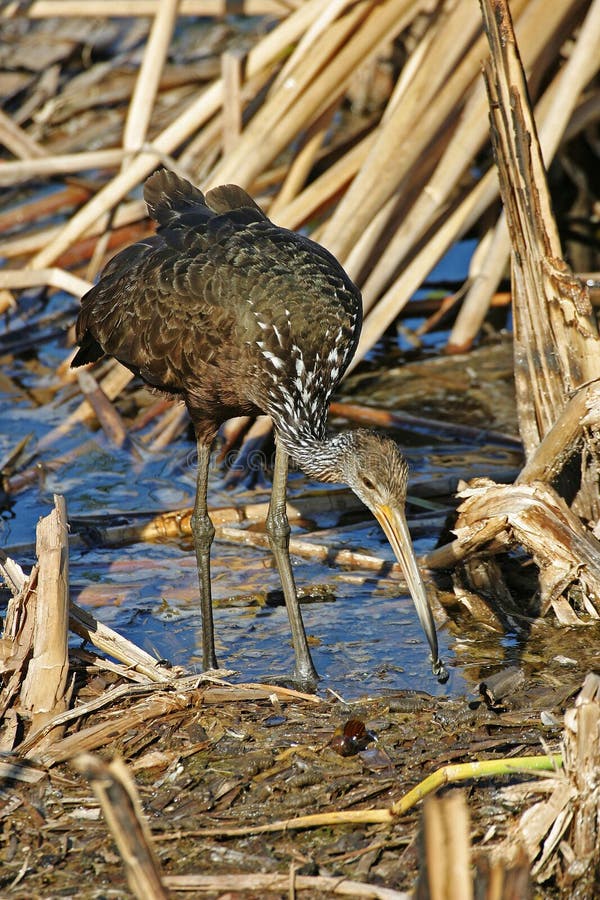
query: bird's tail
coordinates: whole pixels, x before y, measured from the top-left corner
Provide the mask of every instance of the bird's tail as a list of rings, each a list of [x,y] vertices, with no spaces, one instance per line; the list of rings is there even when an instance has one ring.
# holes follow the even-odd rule
[[[242,188],[236,185],[222,185],[211,190],[205,195],[187,180],[170,171],[162,169],[150,176],[144,184],[144,197],[151,216],[161,226],[175,225],[177,221],[191,223],[194,218],[202,220],[243,210],[244,219],[258,220],[267,218],[262,210]]]
[[[208,218],[214,215],[207,205],[204,194],[187,180],[168,170],[161,169],[147,179],[144,186],[144,198],[151,216],[159,225],[169,225],[183,213],[190,211],[198,212],[204,209]]]

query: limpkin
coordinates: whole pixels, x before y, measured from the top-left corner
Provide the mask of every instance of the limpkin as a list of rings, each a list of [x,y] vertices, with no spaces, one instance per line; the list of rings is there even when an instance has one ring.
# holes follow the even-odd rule
[[[441,679],[447,677],[439,657],[434,621],[414,555],[404,513],[408,466],[392,440],[362,429],[325,436],[329,400],[356,350],[362,319],[361,295],[335,258],[320,245],[301,235],[274,225],[245,191],[234,184],[218,187],[205,194],[172,172],[161,170],[147,179],[143,193],[151,216],[158,223],[157,233],[122,250],[108,263],[96,285],[83,298],[77,325],[78,351],[72,363],[75,367],[110,354],[156,389],[184,399],[196,434],[198,459],[196,497],[191,523],[197,561],[201,601],[203,667],[216,668],[210,577],[210,548],[215,533],[207,509],[207,484],[211,448],[221,424],[231,417],[264,413],[271,417],[277,437],[272,487],[266,527],[283,588],[295,655],[295,680],[314,684],[318,677],[312,661],[301,616],[289,555],[289,525],[286,514],[286,483],[290,455],[309,477],[331,483],[345,482],[377,517],[400,563],[431,650],[433,672]]]

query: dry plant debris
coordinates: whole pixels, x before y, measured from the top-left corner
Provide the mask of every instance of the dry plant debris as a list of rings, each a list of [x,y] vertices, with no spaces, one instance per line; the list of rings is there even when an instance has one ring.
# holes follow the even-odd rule
[[[596,340],[588,296],[561,261],[537,144],[506,18],[494,62],[504,57],[509,83],[489,80],[506,217],[485,215],[499,193],[487,143],[486,96],[478,71],[486,46],[475,2],[434,5],[416,0],[284,3],[277,0],[245,0],[241,14],[267,16],[240,34],[220,2],[77,0],[77,20],[67,0],[2,5],[0,181],[9,203],[0,213],[2,310],[19,309],[19,291],[36,286],[81,296],[105,258],[150,229],[135,190],[158,164],[174,167],[204,187],[233,178],[257,196],[276,221],[289,227],[306,226],[336,253],[363,289],[367,314],[358,360],[377,341],[448,247],[474,226],[487,235],[473,260],[463,305],[449,342],[462,350],[473,342],[507,263],[511,231],[517,326],[520,426],[529,460],[514,489],[475,483],[465,495],[455,543],[437,552],[437,564],[454,565],[467,548],[523,545],[542,569],[542,598],[562,622],[597,614],[597,545],[578,517],[592,521],[597,498],[595,428]],[[560,717],[579,684],[566,678],[538,696],[517,688],[508,699],[482,691],[483,701],[441,701],[428,697],[390,697],[352,707],[379,742],[345,758],[330,744],[349,715],[348,707],[264,685],[232,685],[168,669],[77,607],[68,607],[68,545],[64,504],[58,497],[53,512],[40,526],[37,567],[26,579],[15,560],[3,559],[3,577],[13,593],[0,650],[2,872],[0,888],[9,897],[79,895],[85,878],[90,896],[125,895],[126,883],[147,898],[178,891],[321,896],[326,893],[397,899],[412,887],[419,864],[414,817],[394,814],[413,785],[412,803],[424,796],[423,777],[436,789],[454,776],[516,770],[506,756],[538,758],[543,737],[554,759]],[[522,890],[534,859],[533,876],[562,896],[594,896],[597,849],[598,687],[588,680],[576,707],[567,714],[564,748],[565,774],[497,794],[492,785],[481,786],[470,815],[450,802],[438,817],[430,804],[425,840],[442,847],[451,822],[462,821],[460,835],[445,847],[467,898],[468,834],[500,855],[477,868],[492,899]],[[597,120],[598,2],[515,0],[512,5],[547,165],[561,144]],[[62,367],[50,395],[82,402],[38,443],[37,453],[55,448],[77,423],[99,421],[114,445],[127,445],[127,428],[110,402],[124,396],[131,374],[110,363],[75,385]],[[90,751],[126,761],[108,764],[88,755],[79,762],[104,799],[118,780],[133,824],[121,845],[128,862],[125,875],[86,782],[67,762]],[[584,445],[582,489],[571,510],[550,487],[565,460]],[[24,443],[3,460],[7,492],[35,482],[40,469]],[[318,822],[355,821],[355,826],[253,838],[250,834],[297,818],[308,809],[320,810]],[[183,419],[159,406],[139,411],[139,425],[161,416],[151,446],[165,445],[184,429]],[[186,534],[188,512],[181,511],[114,540]],[[177,16],[214,15],[210,26],[186,40]],[[74,318],[74,308],[36,324],[35,341]],[[514,817],[540,788],[553,792],[549,800],[525,812],[515,833]],[[535,370],[550,344],[561,349],[561,369]],[[516,99],[512,138],[499,112],[502,98]],[[549,321],[525,303],[538,294],[548,297]],[[563,593],[570,582],[581,583],[581,599],[575,611]],[[228,523],[241,513],[223,511],[222,538],[239,539]],[[56,469],[87,449],[84,444],[52,460]],[[31,335],[15,334],[9,347],[31,346]],[[67,620],[84,645],[67,645]],[[498,869],[508,857],[506,884],[498,890]],[[38,196],[38,184],[59,186],[50,196]],[[503,151],[513,143],[512,161],[502,170]],[[538,543],[540,533],[561,541]],[[365,566],[359,555],[343,562]],[[232,837],[245,821],[245,837]]]
[[[420,859],[414,841],[414,807],[422,798],[450,783],[485,780],[486,811],[472,810],[484,832],[488,806],[495,803],[490,787],[499,776],[524,777],[531,771],[555,770],[562,757],[539,752],[542,735],[556,746],[559,717],[578,684],[552,686],[532,699],[530,684],[516,676],[481,686],[481,700],[468,704],[409,693],[346,704],[269,685],[230,685],[212,676],[191,676],[148,663],[142,652],[113,633],[108,658],[99,647],[106,640],[90,616],[85,645],[68,650],[69,679],[60,678],[62,696],[53,687],[54,711],[23,704],[28,677],[48,656],[48,647],[40,644],[34,617],[45,613],[32,599],[37,580],[56,560],[56,545],[61,545],[62,571],[69,571],[63,500],[56,498],[56,507],[38,531],[39,568],[28,581],[8,559],[3,564],[15,595],[10,617],[16,635],[2,644],[2,666],[7,679],[0,697],[4,718],[0,819],[6,824],[2,889],[10,896],[21,897],[20,881],[26,891],[69,890],[86,872],[93,897],[98,877],[111,879],[119,891],[126,883],[138,898],[168,896],[179,891],[216,892],[235,888],[251,898],[292,889],[312,898],[326,893],[397,900],[410,885]],[[588,682],[575,709],[585,708],[578,733],[597,742],[598,702]],[[67,646],[59,615],[47,630],[54,639],[54,663]],[[95,792],[124,864],[111,849],[89,789]],[[581,783],[566,799],[583,803],[586,822],[596,794],[589,796]],[[496,842],[507,838],[513,817],[499,815]],[[566,771],[579,773],[568,745],[564,752]],[[55,602],[63,591],[60,577],[50,581]],[[523,877],[523,862],[512,860],[511,867]],[[290,875],[280,872],[284,860],[293,862]],[[109,764],[90,752],[118,758]],[[556,725],[542,727],[540,713]],[[214,870],[207,873],[207,850]],[[71,623],[82,618],[73,608]],[[52,858],[52,871],[43,863]]]
[[[57,497],[55,509],[38,528],[38,570],[28,580],[9,559],[2,564],[14,593],[9,620],[14,633],[2,646],[4,728],[0,820],[6,824],[2,889],[15,898],[33,890],[68,890],[83,878],[110,877],[119,891],[126,881],[137,897],[161,897],[177,891],[216,892],[230,889],[235,876],[238,889],[251,897],[280,892],[289,884],[310,898],[324,893],[394,899],[410,886],[417,863],[412,808],[428,793],[455,782],[555,768],[561,758],[539,753],[541,735],[556,743],[557,729],[540,728],[540,712],[556,720],[577,684],[551,688],[532,701],[529,683],[514,677],[484,690],[478,702],[437,700],[426,695],[395,695],[349,705],[267,685],[231,685],[211,676],[189,676],[154,663],[130,643],[102,628],[88,614],[85,646],[72,646],[62,665],[57,665],[67,646],[62,616],[47,627],[58,673],[67,665],[70,678],[57,680],[64,692],[53,688],[54,710],[24,704],[29,674],[48,658],[49,648],[40,642],[35,616],[45,614],[32,593],[40,577],[60,561],[59,571],[69,572],[63,500]],[[109,845],[85,780],[90,782],[124,861],[123,868]],[[52,578],[50,609],[60,611],[61,578]],[[281,860],[293,860],[292,874],[281,874]],[[81,613],[71,608],[72,628],[81,622]],[[92,752],[121,759],[107,764]],[[216,865],[206,872],[207,848]],[[75,777],[72,761],[85,778]],[[53,859],[51,872],[43,861]]]
[[[598,461],[596,403],[600,340],[586,285],[572,273],[563,260],[548,189],[541,144],[557,137],[542,123],[537,131],[527,91],[527,82],[507,4],[502,0],[481,3],[492,56],[483,68],[489,100],[492,137],[512,253],[513,304],[515,323],[515,379],[519,425],[528,462],[514,485],[502,486],[476,479],[459,495],[468,498],[459,506],[454,543],[427,555],[430,566],[447,566],[466,558],[466,581],[469,586],[469,570],[476,571],[478,580],[486,564],[486,554],[523,546],[539,568],[539,600],[534,608],[512,601],[510,614],[544,614],[551,606],[561,624],[576,624],[600,617],[600,572],[597,568],[600,546],[594,528],[598,520]],[[589,76],[581,44],[560,75],[553,100],[563,115],[565,91]],[[600,6],[591,7],[580,32],[593,39],[600,36]],[[491,561],[488,577],[506,610],[511,591],[498,586],[499,568]],[[578,462],[576,475],[569,474],[566,467]]]
[[[598,787],[600,722],[600,680],[596,674],[589,674],[573,707],[566,712],[563,745],[564,770],[536,786],[530,783],[506,789],[506,795],[512,798],[534,796],[541,793],[549,796],[525,810],[504,843],[499,849],[499,855],[507,860],[514,857],[524,849],[533,865],[532,874],[540,885],[553,879],[561,890],[574,896],[590,898],[596,895],[598,884],[598,813],[600,800]]]
[[[6,4],[0,14],[6,60],[23,55],[23,69],[5,63],[3,138],[8,156],[0,166],[0,182],[7,188],[57,176],[64,186],[63,204],[76,202],[70,176],[86,174],[87,199],[66,225],[48,225],[2,242],[2,252],[16,262],[1,274],[4,288],[20,289],[23,266],[33,284],[57,284],[79,294],[60,274],[72,249],[87,235],[105,233],[94,253],[93,274],[113,232],[146,216],[139,201],[122,202],[158,164],[171,164],[204,188],[233,179],[259,197],[278,223],[294,228],[320,220],[317,237],[337,255],[363,289],[367,314],[359,358],[373,345],[446,250],[477,223],[498,194],[494,174],[483,152],[488,140],[485,91],[478,71],[487,52],[476,2],[432,4],[417,0],[329,4],[318,0],[291,6],[275,0],[241,4],[241,14],[263,13],[274,27],[250,30],[243,37],[220,14],[219,2],[202,15],[214,15],[213,24],[185,38],[176,17],[193,15],[194,4],[169,2],[158,4],[77,4],[78,19],[56,19],[72,9],[67,3]],[[590,4],[579,0],[549,6],[542,0],[514,0],[512,11],[548,147],[544,146],[547,164],[563,138],[589,126],[590,95],[584,92],[597,67],[592,20],[577,30]],[[465,348],[474,339],[509,258],[506,228],[501,216],[486,257],[474,262],[468,295],[450,342]],[[561,48],[573,38],[568,65],[561,66]],[[92,18],[102,10],[107,17],[100,30]],[[47,39],[60,23],[61,40]],[[69,64],[83,56],[85,70]],[[488,170],[476,179],[473,168]]]

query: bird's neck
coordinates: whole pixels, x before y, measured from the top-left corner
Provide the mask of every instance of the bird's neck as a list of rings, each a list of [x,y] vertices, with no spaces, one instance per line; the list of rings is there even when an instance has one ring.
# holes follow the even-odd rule
[[[313,434],[300,432],[292,435],[282,432],[278,432],[278,439],[293,460],[309,478],[328,483],[339,483],[344,481],[344,476],[340,466],[340,461],[347,448],[347,435],[343,433],[337,433],[331,436],[318,437]]]

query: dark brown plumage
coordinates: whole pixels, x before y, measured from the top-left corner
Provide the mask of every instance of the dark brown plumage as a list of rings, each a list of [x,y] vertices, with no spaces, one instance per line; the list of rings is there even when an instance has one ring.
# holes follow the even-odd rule
[[[111,354],[153,387],[184,399],[193,423],[198,444],[198,485],[192,525],[198,562],[203,621],[203,659],[205,667],[216,666],[210,592],[209,553],[214,531],[205,505],[210,449],[220,425],[230,417],[261,412],[272,416],[277,436],[276,459],[267,528],[283,585],[296,657],[295,677],[306,683],[316,679],[298,606],[288,552],[289,526],[284,512],[289,454],[309,476],[329,482],[345,481],[376,514],[404,568],[415,604],[430,644],[435,674],[446,675],[438,656],[434,623],[414,557],[403,513],[407,474],[406,464],[393,442],[362,429],[326,438],[325,429],[329,400],[354,354],[360,333],[362,308],[360,294],[334,257],[319,245],[298,234],[275,226],[241,188],[228,184],[204,194],[174,173],[161,171],[148,178],[144,192],[149,211],[158,224],[157,234],[120,251],[107,265],[97,285],[84,296],[76,330],[80,348],[72,364],[77,366]]]

